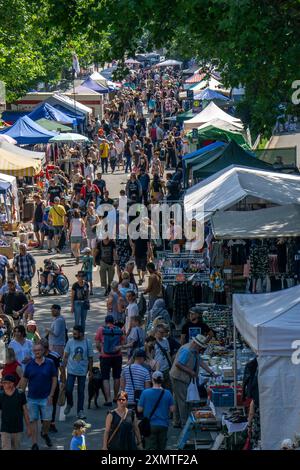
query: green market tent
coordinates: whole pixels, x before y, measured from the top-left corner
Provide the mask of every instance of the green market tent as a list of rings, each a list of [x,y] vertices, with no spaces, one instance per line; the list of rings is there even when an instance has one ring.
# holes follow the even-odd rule
[[[190,159],[192,160],[187,162],[187,177],[190,176],[194,180],[205,179],[222,170],[232,165],[239,166],[245,166],[249,168],[253,168],[263,170],[274,171],[273,167],[267,163],[256,158],[255,155],[250,152],[245,150],[234,141],[229,142],[231,143],[226,144],[224,148],[220,147],[206,154],[202,154],[200,158]]]
[[[41,126],[47,130],[50,131],[54,131],[67,132],[72,131],[72,127],[67,126],[60,123],[61,122],[53,121],[43,118],[40,119],[36,121],[40,126]]]
[[[182,113],[178,115],[177,116],[177,122],[180,123],[184,122],[186,120],[190,119],[194,117],[196,113],[195,114],[191,108],[189,111]]]
[[[202,129],[198,129],[198,142],[200,143],[205,140],[212,140],[228,142],[233,141],[235,142],[246,150],[250,150],[250,146],[242,132],[235,132],[230,130],[226,130],[212,125],[208,125]]]

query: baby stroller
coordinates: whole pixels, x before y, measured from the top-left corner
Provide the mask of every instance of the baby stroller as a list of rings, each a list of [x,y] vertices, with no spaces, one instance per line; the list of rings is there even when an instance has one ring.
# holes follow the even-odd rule
[[[63,295],[67,293],[69,289],[69,281],[65,274],[64,274],[62,269],[64,265],[59,265],[55,263],[50,260],[44,260],[45,267],[38,270],[38,291],[39,295],[49,295],[52,290],[54,295],[58,293],[58,294]],[[52,281],[45,289],[41,281],[41,273],[44,277],[50,274],[52,277]]]

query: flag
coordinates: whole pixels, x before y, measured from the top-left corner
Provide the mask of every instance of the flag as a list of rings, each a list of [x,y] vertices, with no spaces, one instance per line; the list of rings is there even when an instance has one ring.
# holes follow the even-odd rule
[[[77,55],[75,52],[73,55],[73,67],[72,67],[75,74],[76,77],[79,72],[80,74],[80,67]]]

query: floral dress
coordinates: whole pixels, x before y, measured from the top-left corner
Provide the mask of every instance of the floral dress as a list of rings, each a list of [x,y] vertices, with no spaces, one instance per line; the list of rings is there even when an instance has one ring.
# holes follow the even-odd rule
[[[132,250],[130,245],[128,239],[117,239],[116,242],[116,247],[118,259],[119,259],[118,264],[120,268],[121,271],[125,270],[126,265],[130,259],[130,258],[132,254]]]

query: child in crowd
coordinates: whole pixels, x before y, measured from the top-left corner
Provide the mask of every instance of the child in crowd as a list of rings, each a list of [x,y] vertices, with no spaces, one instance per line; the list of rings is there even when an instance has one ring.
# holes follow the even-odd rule
[[[94,259],[92,255],[91,256],[92,250],[88,247],[83,250],[84,257],[83,255],[83,259],[82,270],[85,274],[85,279],[88,283],[89,281],[90,291],[90,295],[93,295],[93,282],[92,277],[93,275]]]
[[[35,321],[33,320],[29,320],[31,321],[28,321],[26,329],[26,338],[30,340],[34,343],[36,343],[41,340],[41,337],[37,329],[37,325]]]
[[[80,420],[75,421],[73,427],[72,439],[70,445],[70,450],[80,451],[85,450],[87,450],[86,445],[85,434],[87,429],[91,427],[91,425],[82,420],[78,419]]]

